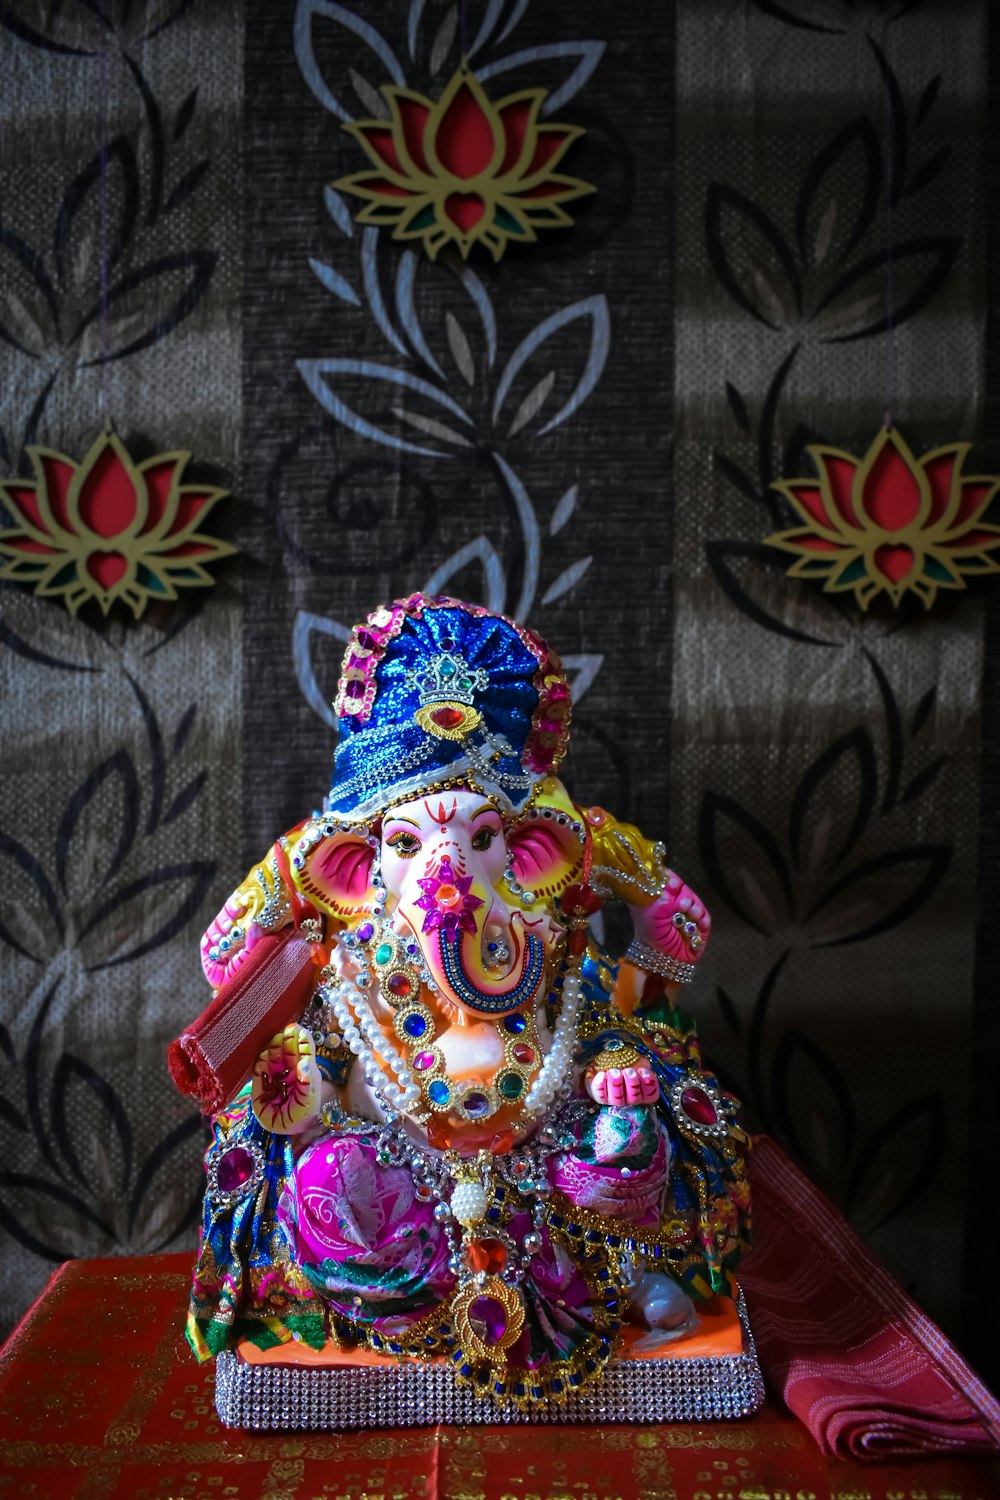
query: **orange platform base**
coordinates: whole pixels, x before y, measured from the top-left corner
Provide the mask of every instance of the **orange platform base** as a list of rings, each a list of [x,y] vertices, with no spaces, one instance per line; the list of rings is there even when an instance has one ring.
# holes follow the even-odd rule
[[[635,1360],[665,1359],[726,1358],[738,1356],[743,1352],[745,1337],[743,1324],[736,1306],[730,1299],[717,1297],[699,1311],[699,1329],[677,1341],[663,1344],[656,1350],[637,1350],[635,1346],[643,1339],[643,1332],[635,1327],[624,1330],[622,1358]],[[400,1362],[395,1358],[360,1349],[345,1350],[332,1342],[320,1351],[296,1342],[263,1351],[245,1340],[237,1345],[238,1356],[249,1366],[345,1369],[361,1367],[397,1369]]]
[[[338,1429],[427,1425],[442,1421],[523,1423],[632,1422],[734,1418],[753,1414],[764,1400],[764,1389],[744,1309],[721,1297],[700,1311],[698,1331],[673,1342],[662,1341],[651,1347],[640,1329],[627,1329],[621,1353],[578,1391],[570,1389],[562,1399],[519,1400],[524,1388],[489,1385],[476,1391],[457,1376],[452,1363],[443,1357],[424,1361],[342,1349],[332,1344],[319,1351],[294,1342],[265,1352],[246,1342],[217,1360],[216,1407],[226,1425],[266,1429]]]

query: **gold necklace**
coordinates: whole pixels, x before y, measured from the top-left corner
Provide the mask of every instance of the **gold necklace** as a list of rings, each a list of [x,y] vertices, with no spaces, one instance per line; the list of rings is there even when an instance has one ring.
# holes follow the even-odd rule
[[[409,1047],[409,1066],[431,1111],[456,1115],[472,1123],[487,1120],[505,1105],[514,1105],[526,1095],[532,1076],[543,1062],[530,1002],[521,1010],[513,1011],[492,1023],[503,1046],[504,1060],[491,1083],[457,1082],[449,1076],[442,1050],[436,1042],[438,1024],[430,1008],[420,999],[424,987],[434,988],[415,939],[397,934],[385,925],[371,934],[372,964],[382,999],[392,1008],[395,1033]]]

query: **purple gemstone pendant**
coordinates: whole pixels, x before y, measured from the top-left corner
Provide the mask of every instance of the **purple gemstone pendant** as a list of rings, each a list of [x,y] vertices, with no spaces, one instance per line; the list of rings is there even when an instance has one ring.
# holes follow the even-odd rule
[[[487,1346],[494,1347],[500,1343],[507,1328],[507,1314],[504,1305],[496,1298],[485,1296],[479,1296],[471,1304],[468,1311],[469,1324],[476,1337]]]
[[[491,1275],[481,1283],[471,1282],[459,1290],[451,1304],[451,1318],[464,1352],[473,1359],[484,1359],[495,1365],[505,1365],[508,1350],[517,1342],[524,1324],[525,1308],[520,1290],[506,1282],[498,1275]]]

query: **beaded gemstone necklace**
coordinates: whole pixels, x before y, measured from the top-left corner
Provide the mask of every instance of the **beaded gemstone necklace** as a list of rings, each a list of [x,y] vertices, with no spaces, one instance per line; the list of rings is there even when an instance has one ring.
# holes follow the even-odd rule
[[[477,1082],[458,1083],[450,1077],[442,1049],[436,1041],[440,1027],[429,1006],[421,1000],[422,989],[436,990],[416,940],[394,932],[385,922],[362,923],[353,952],[356,959],[360,948],[368,950],[382,997],[392,1009],[394,1031],[409,1048],[409,1067],[431,1112],[451,1113],[471,1122],[488,1119],[504,1105],[511,1105],[524,1097],[543,1059],[531,1007],[538,981],[522,1006],[492,1023],[503,1048],[503,1061],[491,1083]]]
[[[331,996],[339,1024],[350,1027],[344,1038],[362,1063],[366,1080],[391,1095],[392,1105],[426,1121],[426,1111],[412,1108],[419,1101],[432,1113],[453,1113],[469,1121],[486,1120],[504,1104],[520,1104],[525,1122],[545,1111],[554,1099],[571,1067],[582,992],[577,964],[564,975],[561,1010],[548,1054],[543,1060],[530,1003],[493,1023],[504,1050],[504,1061],[490,1084],[458,1083],[449,1076],[442,1051],[435,1041],[439,1029],[431,1009],[420,1000],[422,987],[437,990],[414,937],[396,934],[379,918],[362,922],[355,934],[342,934],[339,940],[359,970],[353,982],[340,985]],[[367,1002],[367,991],[375,977],[382,997],[393,1010],[393,1028],[410,1055],[404,1060],[386,1039]],[[396,1073],[399,1087],[386,1078],[379,1059]]]
[[[414,1066],[421,1050],[434,1051],[433,1037],[413,1036],[406,1028],[406,1017],[434,1020],[419,998],[422,983],[433,987],[416,943],[366,921],[357,934],[342,934],[339,940],[357,970],[353,979],[337,978],[329,968],[318,991],[321,1005],[331,1010],[346,1044],[357,1058],[385,1120],[367,1127],[332,1104],[324,1106],[324,1118],[334,1131],[342,1117],[348,1129],[369,1128],[378,1135],[376,1158],[384,1166],[405,1160],[413,1171],[416,1193],[422,1200],[437,1198],[434,1216],[446,1235],[450,1252],[448,1265],[458,1287],[434,1317],[449,1320],[464,1354],[500,1369],[524,1325],[526,1305],[522,1284],[533,1256],[542,1248],[549,1184],[545,1164],[550,1155],[571,1145],[573,1114],[586,1106],[570,1100],[576,1031],[583,1000],[581,953],[563,971],[561,1008],[550,1048],[522,1099],[521,1124],[529,1127],[544,1119],[537,1138],[504,1156],[481,1150],[469,1161],[456,1152],[422,1147],[399,1128],[400,1115],[425,1124],[421,1084],[379,1026],[367,999],[373,977],[367,949],[378,966],[381,992],[395,1000],[394,1022],[398,1037],[409,1043]],[[532,1018],[514,1011],[494,1025],[506,1032],[505,1062],[496,1079],[518,1074],[526,1084],[534,1065],[513,1049],[524,1046],[540,1057]],[[492,1203],[511,1189],[530,1212],[530,1228],[516,1238],[499,1224],[488,1221]],[[389,988],[389,980],[399,973],[418,982]],[[467,1092],[463,1099],[466,1119],[480,1118],[470,1100]],[[454,1107],[442,1101],[438,1109]]]

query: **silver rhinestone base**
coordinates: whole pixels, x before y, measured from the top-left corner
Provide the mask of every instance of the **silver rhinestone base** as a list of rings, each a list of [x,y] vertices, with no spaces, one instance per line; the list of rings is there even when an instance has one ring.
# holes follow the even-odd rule
[[[582,1393],[525,1410],[486,1398],[458,1384],[448,1366],[415,1361],[377,1367],[331,1368],[249,1365],[235,1351],[222,1352],[216,1360],[216,1408],[224,1425],[258,1430],[383,1428],[454,1423],[639,1423],[733,1419],[751,1416],[763,1403],[765,1390],[741,1293],[737,1305],[743,1329],[743,1352],[732,1356],[613,1361]]]

